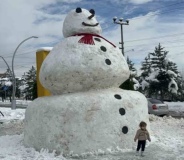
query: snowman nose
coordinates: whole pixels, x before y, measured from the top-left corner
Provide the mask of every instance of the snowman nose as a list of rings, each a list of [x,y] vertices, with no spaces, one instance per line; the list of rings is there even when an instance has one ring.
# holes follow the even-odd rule
[[[94,14],[93,14],[89,16],[88,19],[90,19],[94,17]]]
[[[94,9],[90,9],[89,11],[92,15],[87,18],[90,19],[94,17],[95,13]]]

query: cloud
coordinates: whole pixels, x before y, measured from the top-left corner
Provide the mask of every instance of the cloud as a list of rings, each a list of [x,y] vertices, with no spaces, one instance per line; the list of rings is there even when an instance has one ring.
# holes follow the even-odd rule
[[[0,7],[0,17],[1,21],[0,30],[0,54],[6,59],[11,67],[11,62],[14,50],[21,41],[31,36],[38,36],[38,39],[31,39],[20,46],[15,57],[15,73],[20,76],[22,70],[29,70],[25,67],[35,64],[35,54],[36,50],[34,46],[52,45],[58,42],[62,37],[62,24],[65,14],[49,14],[45,11],[50,9],[46,7],[46,10],[42,10],[42,7],[45,6],[49,7],[51,5],[56,5],[58,2],[58,0],[33,0],[29,1],[19,0],[11,1],[13,0],[2,0]],[[4,62],[0,63],[0,72],[4,72],[6,70],[6,66]],[[61,2],[70,3],[78,2],[81,0],[72,0],[70,1],[64,0]],[[17,55],[28,52],[24,58]],[[24,67],[21,68],[16,68],[16,65]],[[30,58],[33,61],[29,61]],[[22,63],[26,61],[28,63]],[[62,11],[62,6],[60,8]]]
[[[130,3],[137,4],[142,4],[147,3],[152,1],[154,0],[129,0]]]
[[[26,42],[19,48],[15,57],[15,73],[19,76],[21,75],[35,64],[36,57],[35,56],[36,49],[40,47],[50,46],[54,45],[62,40],[62,24],[67,12],[75,6],[79,6],[88,8],[90,3],[85,0],[33,0],[29,1],[21,0],[1,0],[0,11],[0,17],[1,21],[0,30],[0,52],[11,66],[11,62],[13,53],[18,44],[27,37],[34,35],[40,37],[37,39],[32,39]],[[130,1],[126,0],[122,1],[118,0],[108,0],[112,6],[103,2],[99,4],[98,0],[94,1],[90,7],[94,7],[97,12],[97,17],[103,29],[103,36],[105,37],[119,46],[120,36],[120,26],[113,24],[112,17],[116,15],[118,16],[129,15],[129,17],[133,17],[130,21],[130,26],[124,26],[125,54],[135,63],[137,67],[140,67],[141,62],[148,53],[153,51],[155,46],[160,42],[169,52],[170,58],[179,65],[180,69],[183,67],[184,49],[183,43],[184,39],[184,35],[180,34],[179,36],[173,36],[162,38],[142,40],[143,38],[157,37],[165,35],[172,35],[183,32],[184,19],[182,16],[183,10],[181,10],[180,15],[174,14],[171,11],[166,14],[162,14],[158,11],[154,12],[149,12],[147,9],[142,12],[143,5],[136,5],[139,4],[144,4],[153,6],[151,0],[132,0]],[[0,59],[0,72],[4,72],[6,69],[6,64]],[[130,50],[134,48],[134,52]],[[108,5],[108,8],[104,7]],[[138,41],[131,41],[136,40]]]
[[[110,0],[108,1],[113,1],[114,3],[125,4],[129,3],[137,5],[143,4],[154,1],[156,0]]]
[[[130,19],[130,24],[125,26],[123,26],[125,54],[125,55],[130,57],[131,60],[135,63],[136,67],[136,68],[140,68],[141,64],[141,63],[148,54],[149,52],[153,52],[155,47],[156,46],[160,43],[169,53],[168,55],[170,59],[174,61],[178,66],[180,70],[180,72],[183,67],[184,51],[184,47],[183,43],[184,39],[184,33],[183,28],[184,22],[184,18],[178,17],[172,17],[169,21],[164,19],[160,17],[159,12],[151,12],[146,15],[137,17]],[[111,30],[104,30],[102,34],[113,42],[118,46],[120,46],[119,43],[121,37],[119,36],[121,35],[120,30],[120,26],[114,24],[114,28]],[[134,51],[131,50],[134,49]],[[164,37],[165,34],[166,36]]]

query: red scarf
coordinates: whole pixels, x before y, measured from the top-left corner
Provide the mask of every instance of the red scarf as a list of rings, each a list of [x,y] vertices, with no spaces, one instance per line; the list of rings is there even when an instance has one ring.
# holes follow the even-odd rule
[[[109,43],[113,46],[116,47],[115,45],[106,39],[99,35],[95,34],[83,33],[78,33],[80,34],[76,34],[72,36],[84,36],[77,42],[91,45],[95,45],[94,40],[93,42],[93,37],[99,37],[103,39]]]

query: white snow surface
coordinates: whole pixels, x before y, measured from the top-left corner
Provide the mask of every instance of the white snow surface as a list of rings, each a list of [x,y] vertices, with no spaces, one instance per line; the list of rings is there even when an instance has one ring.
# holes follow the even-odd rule
[[[0,78],[1,81],[9,81],[9,78],[5,77],[6,78]]]
[[[169,75],[173,75],[175,77],[179,76],[174,72],[170,70],[169,70],[167,72]]]
[[[140,86],[139,82],[137,82],[139,81],[134,78],[133,79],[134,84],[135,82],[134,86],[134,90],[138,90]]]
[[[3,113],[4,117],[0,114],[0,122],[8,121],[13,120],[23,120],[25,117],[25,109],[20,109],[12,110],[9,108],[0,108],[0,111]]]
[[[184,102],[165,102],[163,103],[167,103],[169,107],[169,110],[177,111],[181,111],[184,112]]]
[[[172,92],[173,93],[177,94],[178,88],[178,86],[175,80],[172,78],[168,86],[168,91]],[[175,87],[172,87],[173,86]]]
[[[37,52],[42,51],[50,51],[54,48],[52,47],[42,47],[38,49],[37,48]]]
[[[63,26],[63,34],[65,38],[71,36],[76,35],[74,34],[85,33],[98,34],[98,35],[100,34],[102,30],[100,24],[99,24],[96,26],[85,26],[81,23],[85,23],[90,25],[94,25],[98,23],[95,16],[93,18],[89,19],[88,17],[92,15],[88,10],[84,9],[83,8],[81,13],[77,13],[75,9],[68,13],[64,21]]]
[[[4,84],[7,86],[11,86],[12,84],[12,82],[10,81],[6,81]]]
[[[138,79],[137,81],[134,77],[133,80],[133,81],[135,84],[139,84]]]
[[[98,37],[93,37],[95,45],[84,44],[78,42],[82,36],[75,36],[63,39],[59,44],[57,44],[46,58],[42,64],[40,71],[40,81],[42,85],[50,91],[53,95],[57,95],[65,93],[81,92],[87,91],[93,89],[101,89],[113,87],[119,87],[124,81],[128,79],[130,72],[127,64],[125,59],[119,49],[103,39]],[[95,40],[95,38],[99,38],[100,42]],[[109,66],[106,61],[110,62]],[[104,47],[104,50],[100,49]]]
[[[16,100],[16,104],[21,105],[27,106],[27,105],[33,101],[30,100]],[[3,105],[3,104],[6,105],[11,105],[11,102],[8,100],[3,101],[5,102],[0,101],[0,104]]]
[[[140,92],[123,90],[116,88],[110,88],[108,89],[94,91],[73,93],[54,96],[42,97],[35,100],[27,107],[25,118],[25,132],[24,141],[26,146],[33,147],[37,149],[46,148],[50,150],[54,149],[65,154],[69,154],[72,152],[79,155],[85,152],[95,152],[97,148],[104,150],[107,148],[115,149],[117,146],[122,149],[131,149],[134,145],[132,140],[136,131],[140,121],[146,121],[148,129],[149,127],[147,100]],[[128,133],[122,133],[122,128],[128,128]]]
[[[157,71],[152,71],[149,76],[149,77],[146,78],[146,80],[155,81],[156,82],[160,82],[156,79],[156,75],[157,77],[159,73],[159,70],[155,70]]]
[[[113,150],[110,148],[108,148],[104,151],[97,148],[96,152],[92,152],[84,154],[80,157],[71,153],[70,157],[71,156],[78,159],[97,160],[141,160],[184,160],[184,138],[183,134],[184,126],[184,119],[177,119],[170,117],[163,117],[163,118],[151,115],[150,116],[151,128],[150,133],[152,142],[147,144],[145,153],[145,157],[135,156],[135,152],[136,142],[133,150],[122,150],[117,147],[117,148]],[[48,149],[43,149],[39,152],[32,148],[28,148],[24,147],[23,142],[23,134],[18,135],[10,135],[0,136],[0,159],[5,160],[74,160],[73,158],[69,157],[64,158],[62,155],[58,155],[54,152],[49,153]],[[1,108],[0,109],[5,115],[9,114],[5,112],[10,112],[13,110]],[[184,107],[184,102],[170,102],[167,104],[174,104],[172,105],[180,104]],[[23,110],[17,110],[17,113],[22,114],[26,111]],[[10,117],[13,121],[14,116]],[[1,124],[0,125],[0,133],[1,131]]]
[[[146,80],[145,81],[144,79],[141,83],[142,90],[143,90],[150,85],[149,84]]]

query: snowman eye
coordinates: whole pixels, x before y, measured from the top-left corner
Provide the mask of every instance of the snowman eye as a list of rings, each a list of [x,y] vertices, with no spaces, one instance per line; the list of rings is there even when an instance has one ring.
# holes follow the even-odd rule
[[[77,9],[76,7],[76,13],[81,13],[82,11],[82,9],[78,7]]]
[[[94,15],[95,15],[95,13],[94,9],[90,9],[89,12]]]

